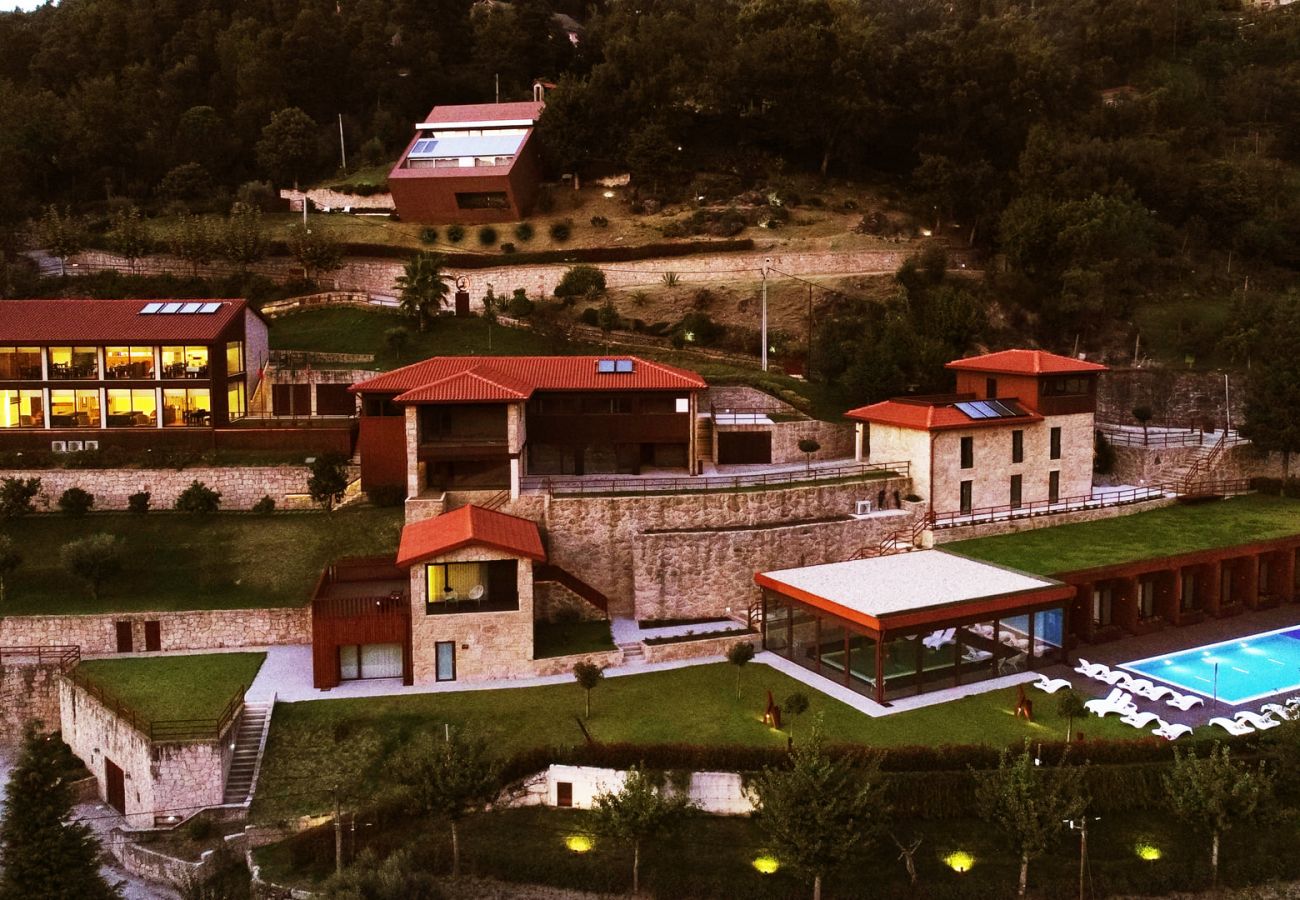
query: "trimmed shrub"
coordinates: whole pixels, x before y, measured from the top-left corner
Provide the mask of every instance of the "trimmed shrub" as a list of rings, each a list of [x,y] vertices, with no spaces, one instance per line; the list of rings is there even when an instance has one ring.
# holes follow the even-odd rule
[[[578,317],[579,321],[583,324],[594,327],[598,326],[598,310],[594,307],[589,307],[581,311]]]
[[[609,221],[606,217],[599,215],[591,216],[590,223],[593,227],[602,228],[608,227]]]
[[[420,241],[425,244],[435,244],[438,240],[439,234],[437,229],[433,227],[425,227],[420,230],[419,237]]]
[[[514,235],[519,241],[524,242],[530,241],[533,237],[535,233],[535,228],[531,223],[525,221],[516,225],[514,229]]]
[[[138,514],[144,514],[150,511],[151,503],[151,493],[148,491],[139,491],[128,496],[128,510],[133,513]]]
[[[0,518],[15,518],[34,512],[35,508],[34,501],[41,489],[41,478],[21,478],[7,477],[0,480]]]
[[[503,254],[512,254],[516,252],[516,247],[514,243],[510,242],[503,242],[500,248]]]
[[[58,499],[57,504],[64,513],[73,517],[83,517],[94,507],[94,496],[80,487],[75,486],[66,489]]]
[[[174,508],[179,511],[199,515],[204,515],[216,512],[220,506],[221,493],[214,490],[195,479],[176,499]]]
[[[263,515],[267,515],[275,511],[276,505],[275,500],[267,494],[251,507],[251,511],[256,514]]]
[[[484,246],[491,246],[497,243],[498,237],[498,233],[496,229],[488,224],[479,229],[477,235],[479,243]]]
[[[551,224],[548,230],[551,239],[556,242],[565,242],[570,239],[572,231],[572,223],[568,220],[563,220]]]
[[[508,315],[513,318],[524,318],[530,315],[534,311],[535,305],[533,301],[527,297],[526,290],[518,287],[513,293],[507,304],[506,310]]]
[[[570,268],[565,272],[554,291],[555,296],[569,301],[578,297],[596,297],[606,290],[606,276],[600,269],[590,265],[578,265]]]
[[[458,224],[453,224],[447,228],[446,236],[449,241],[453,243],[458,243],[465,237],[465,228]]]

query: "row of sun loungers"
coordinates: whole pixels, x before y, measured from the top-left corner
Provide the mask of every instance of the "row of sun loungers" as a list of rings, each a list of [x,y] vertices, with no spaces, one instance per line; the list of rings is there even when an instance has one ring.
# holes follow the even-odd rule
[[[1238,711],[1232,718],[1224,717],[1217,717],[1210,719],[1208,724],[1218,726],[1236,737],[1277,727],[1285,721],[1300,717],[1300,698],[1293,698],[1287,700],[1285,705],[1276,703],[1268,703],[1263,705],[1260,712],[1248,711]]]
[[[1183,694],[1168,686],[1155,684],[1148,679],[1134,678],[1128,673],[1118,669],[1113,670],[1104,664],[1091,663],[1081,658],[1074,671],[1112,686],[1117,686],[1138,696],[1154,702],[1162,701],[1172,708],[1185,711],[1204,703],[1203,698],[1193,694]]]

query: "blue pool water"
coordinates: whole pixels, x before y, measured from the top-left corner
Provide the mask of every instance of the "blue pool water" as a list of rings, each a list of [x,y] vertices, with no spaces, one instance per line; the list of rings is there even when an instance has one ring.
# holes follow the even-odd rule
[[[1123,664],[1121,668],[1159,682],[1234,705],[1246,703],[1277,694],[1300,689],[1300,626],[1264,633]]]

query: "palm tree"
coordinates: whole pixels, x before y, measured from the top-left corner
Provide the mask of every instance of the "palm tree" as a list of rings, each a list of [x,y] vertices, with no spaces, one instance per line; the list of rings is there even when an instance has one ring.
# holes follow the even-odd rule
[[[417,319],[419,330],[424,332],[427,319],[433,311],[442,308],[446,303],[449,287],[446,281],[447,275],[440,270],[444,259],[440,253],[420,252],[407,263],[403,274],[395,280],[400,297],[400,308],[404,314]]]

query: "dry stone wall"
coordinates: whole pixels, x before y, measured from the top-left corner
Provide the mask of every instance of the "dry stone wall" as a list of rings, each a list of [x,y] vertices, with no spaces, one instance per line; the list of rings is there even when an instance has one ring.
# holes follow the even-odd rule
[[[221,508],[227,510],[248,510],[264,496],[273,497],[278,508],[311,507],[311,501],[305,494],[309,471],[305,466],[232,466],[228,467],[197,467],[181,469],[72,469],[0,470],[0,477],[39,478],[43,487],[37,501],[40,508],[55,510],[58,497],[68,488],[79,487],[94,495],[96,510],[122,510],[127,508],[129,495],[142,491],[151,492],[151,508],[155,510],[171,510],[178,496],[196,480],[221,493]]]
[[[772,463],[780,464],[805,462],[809,457],[799,449],[798,442],[806,438],[816,440],[821,448],[810,456],[812,460],[839,460],[851,461],[854,455],[854,429],[852,425],[809,419],[789,422],[779,422],[771,426],[772,440]]]
[[[12,746],[21,742],[28,723],[39,722],[48,730],[57,727],[60,719],[58,685],[60,668],[57,664],[29,662],[6,662],[0,666],[0,746]]]
[[[1225,399],[1225,373],[1182,371],[1158,368],[1116,368],[1102,374],[1099,380],[1097,421],[1135,425],[1131,410],[1138,406],[1150,406],[1156,422],[1194,427],[1210,424],[1220,428],[1225,420],[1225,401],[1231,403],[1232,422],[1238,423],[1244,420],[1244,378],[1236,373],[1229,376],[1228,395]]]
[[[145,621],[160,622],[161,649],[165,651],[211,649],[301,644],[311,643],[311,612],[309,607],[285,607],[280,608],[120,613],[92,615],[11,616],[0,618],[0,646],[79,645],[83,655],[116,653],[116,626],[118,622],[131,622],[134,648],[144,648]]]

